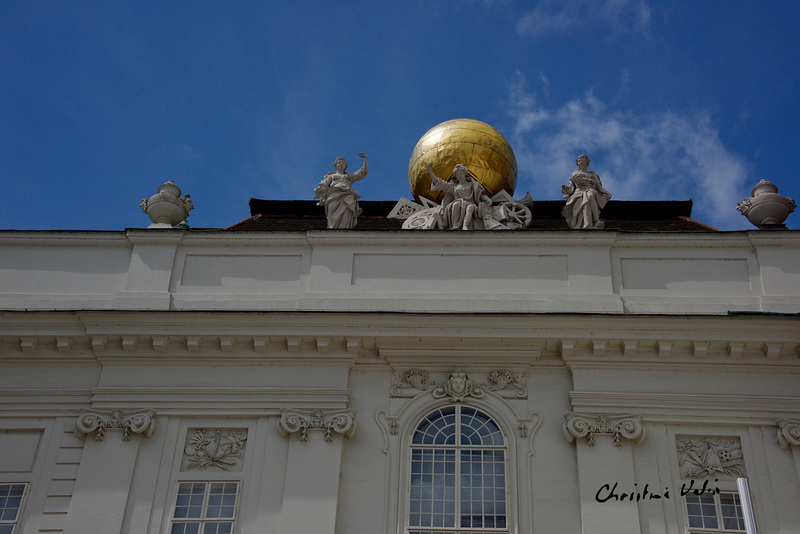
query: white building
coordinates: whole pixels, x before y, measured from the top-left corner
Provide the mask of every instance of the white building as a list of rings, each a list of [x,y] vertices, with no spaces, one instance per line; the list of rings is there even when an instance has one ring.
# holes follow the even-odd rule
[[[383,533],[629,533],[744,532],[736,489],[737,476],[749,478],[756,520],[762,533],[800,532],[800,234],[795,231],[716,232],[687,218],[685,203],[648,203],[656,222],[632,216],[643,203],[619,203],[619,220],[604,230],[555,230],[545,216],[532,229],[515,231],[424,232],[393,229],[369,202],[356,230],[325,230],[320,209],[306,203],[252,202],[254,217],[230,230],[131,230],[116,232],[0,231],[0,533]]]

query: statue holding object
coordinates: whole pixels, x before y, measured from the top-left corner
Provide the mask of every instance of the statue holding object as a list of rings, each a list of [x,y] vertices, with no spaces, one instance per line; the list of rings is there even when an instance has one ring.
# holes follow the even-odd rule
[[[531,208],[533,203],[529,193],[519,201],[514,200],[508,192],[501,190],[490,198],[485,188],[470,172],[465,164],[456,164],[449,179],[443,180],[434,174],[432,164],[428,162],[427,169],[432,182],[431,191],[445,191],[444,199],[438,204],[424,197],[420,197],[421,204],[402,197],[387,217],[404,220],[402,229],[428,230],[437,229],[466,230],[504,230],[528,227],[532,220]]]
[[[432,181],[431,191],[445,191],[445,196],[442,202],[442,224],[445,229],[464,230],[483,229],[483,217],[489,217],[491,202],[485,192],[484,187],[470,175],[466,166],[462,164],[457,164],[450,179],[445,181],[436,176],[432,168],[432,164],[428,162],[427,169]]]
[[[354,173],[347,173],[347,163],[344,157],[338,157],[334,163],[335,172],[328,172],[315,190],[315,198],[319,200],[318,205],[325,208],[328,229],[350,229],[356,226],[358,216],[363,212],[357,204],[360,197],[352,187],[353,183],[364,178],[368,171],[368,162],[365,154],[359,151],[359,155],[364,161],[362,167]]]

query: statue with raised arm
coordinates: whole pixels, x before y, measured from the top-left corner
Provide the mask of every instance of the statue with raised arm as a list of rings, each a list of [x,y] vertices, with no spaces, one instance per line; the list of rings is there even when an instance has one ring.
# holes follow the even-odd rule
[[[368,162],[365,154],[359,151],[359,155],[364,161],[361,169],[353,173],[347,173],[347,163],[344,157],[338,157],[334,163],[335,172],[328,172],[315,190],[315,198],[319,200],[318,205],[324,207],[327,219],[327,228],[332,229],[349,229],[355,227],[358,217],[362,211],[357,204],[360,197],[352,187],[352,183],[362,179],[366,176],[368,169]]]
[[[567,200],[562,212],[569,227],[578,229],[595,228],[601,228],[605,225],[600,219],[600,211],[611,197],[610,193],[603,188],[600,178],[594,171],[588,170],[590,159],[585,155],[581,155],[575,160],[579,169],[573,172],[569,185],[562,185],[562,194]]]
[[[446,229],[465,230],[484,229],[483,218],[491,216],[491,201],[486,194],[483,186],[469,174],[467,167],[462,164],[457,164],[454,169],[451,178],[447,181],[441,179],[432,171],[432,164],[428,162],[427,169],[432,182],[431,191],[445,191],[445,196],[441,205],[441,217],[442,227]]]

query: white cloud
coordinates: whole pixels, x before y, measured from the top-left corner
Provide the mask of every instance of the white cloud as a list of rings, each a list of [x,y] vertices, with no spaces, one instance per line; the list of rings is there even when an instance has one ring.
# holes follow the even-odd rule
[[[588,26],[594,28],[601,25],[614,32],[632,32],[643,33],[647,31],[650,21],[650,9],[645,0],[539,0],[533,9],[524,14],[517,22],[516,29],[519,35],[537,38],[554,33],[563,33],[574,28]]]
[[[722,229],[747,228],[747,222],[735,209],[750,179],[744,162],[724,146],[713,123],[707,113],[682,114],[670,112],[640,114],[613,109],[599,99],[589,90],[582,98],[571,100],[558,107],[548,107],[539,103],[536,94],[526,90],[524,76],[519,72],[509,88],[508,112],[513,121],[511,142],[518,160],[519,174],[517,192],[531,191],[535,199],[560,199],[560,185],[566,183],[575,167],[574,160],[579,154],[586,153],[592,158],[591,168],[599,173],[605,187],[619,200],[641,200],[648,199],[679,200],[691,198],[695,201],[693,212],[697,219]]]

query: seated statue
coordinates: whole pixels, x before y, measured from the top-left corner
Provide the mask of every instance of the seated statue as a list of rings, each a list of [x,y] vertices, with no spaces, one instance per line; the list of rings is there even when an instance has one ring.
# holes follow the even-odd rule
[[[603,188],[600,178],[594,171],[587,170],[590,160],[587,155],[580,155],[576,161],[579,170],[574,171],[570,179],[569,185],[562,185],[562,196],[567,199],[566,205],[561,212],[570,228],[584,229],[589,228],[601,228],[605,225],[600,219],[600,211],[611,197],[610,193]]]
[[[442,227],[446,229],[463,230],[483,229],[483,218],[491,216],[491,201],[485,193],[484,187],[470,175],[466,166],[462,164],[456,164],[451,177],[447,182],[434,175],[431,162],[426,168],[432,180],[431,191],[445,191],[445,196],[441,205],[441,219]]]
[[[353,182],[363,179],[367,175],[368,165],[367,157],[360,151],[358,155],[365,160],[361,169],[354,173],[346,173],[347,163],[344,157],[338,157],[334,163],[335,172],[329,172],[314,190],[315,198],[319,199],[318,205],[324,207],[327,219],[327,228],[332,229],[349,229],[355,227],[358,217],[362,211],[359,207],[357,201],[360,197],[352,187]]]

